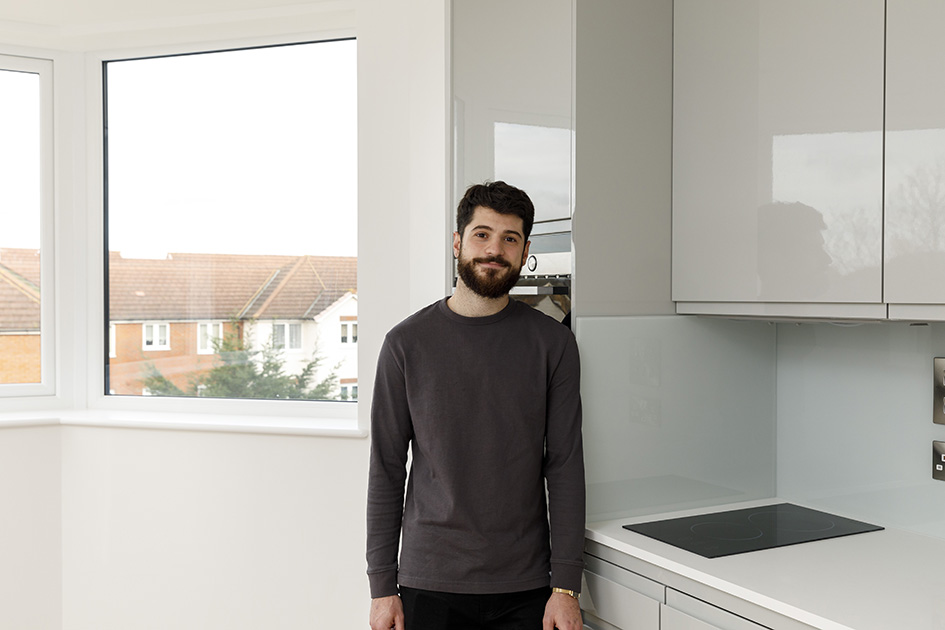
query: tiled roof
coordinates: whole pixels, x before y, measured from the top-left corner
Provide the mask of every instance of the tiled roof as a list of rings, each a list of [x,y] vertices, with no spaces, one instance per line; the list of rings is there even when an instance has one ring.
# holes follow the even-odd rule
[[[109,316],[112,321],[227,319],[233,317],[263,319],[295,319],[312,318],[347,292],[357,293],[357,258],[351,257],[234,255],[222,254],[171,254],[164,260],[123,258],[113,251],[109,257]]]
[[[39,293],[40,277],[40,257],[38,249],[23,249],[0,248],[0,332],[17,331],[38,331],[40,327],[40,297]]]

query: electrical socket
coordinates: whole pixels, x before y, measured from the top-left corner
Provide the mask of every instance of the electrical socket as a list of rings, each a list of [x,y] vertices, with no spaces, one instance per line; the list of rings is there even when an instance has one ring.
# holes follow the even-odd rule
[[[933,441],[933,450],[932,473],[933,479],[945,481],[945,442],[937,441]]]
[[[933,359],[933,377],[934,381],[933,392],[933,422],[937,424],[941,424],[945,425],[945,358],[938,357]]]

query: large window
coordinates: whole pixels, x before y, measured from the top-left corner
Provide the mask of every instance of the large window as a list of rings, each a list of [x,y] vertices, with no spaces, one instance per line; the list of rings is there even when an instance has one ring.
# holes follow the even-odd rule
[[[348,318],[357,293],[356,102],[356,42],[349,39],[290,45],[105,62],[107,310],[114,350],[106,374],[106,391],[116,395],[285,399],[352,400],[350,384],[357,379],[356,355],[317,341],[335,337],[341,309]]]
[[[52,141],[51,62],[45,60],[0,56],[0,224],[0,395],[51,394],[55,385],[51,382],[53,350],[52,325],[52,186]]]

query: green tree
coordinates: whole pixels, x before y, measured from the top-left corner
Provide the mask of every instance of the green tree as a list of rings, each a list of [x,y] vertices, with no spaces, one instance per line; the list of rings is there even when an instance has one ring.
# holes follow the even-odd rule
[[[337,385],[337,374],[340,364],[334,366],[326,377],[319,382],[312,381],[324,359],[316,353],[297,376],[286,374],[281,350],[275,347],[271,337],[261,349],[254,350],[247,347],[237,322],[232,322],[222,339],[213,340],[217,363],[207,372],[188,375],[188,388],[182,389],[165,377],[153,363],[146,364],[142,384],[155,396],[195,396],[224,398],[297,399],[321,400],[330,399]]]

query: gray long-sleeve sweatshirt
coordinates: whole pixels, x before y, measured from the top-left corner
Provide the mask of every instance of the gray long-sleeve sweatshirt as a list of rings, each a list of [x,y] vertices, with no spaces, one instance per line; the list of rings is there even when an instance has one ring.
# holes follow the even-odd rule
[[[398,585],[454,593],[510,593],[549,585],[580,591],[585,509],[584,469],[581,431],[580,370],[576,341],[569,330],[549,317],[515,300],[494,316],[467,318],[450,311],[445,299],[416,312],[388,333],[379,356],[372,408],[371,451],[367,514],[367,559],[372,598],[396,594]],[[412,457],[407,480],[408,447]]]

